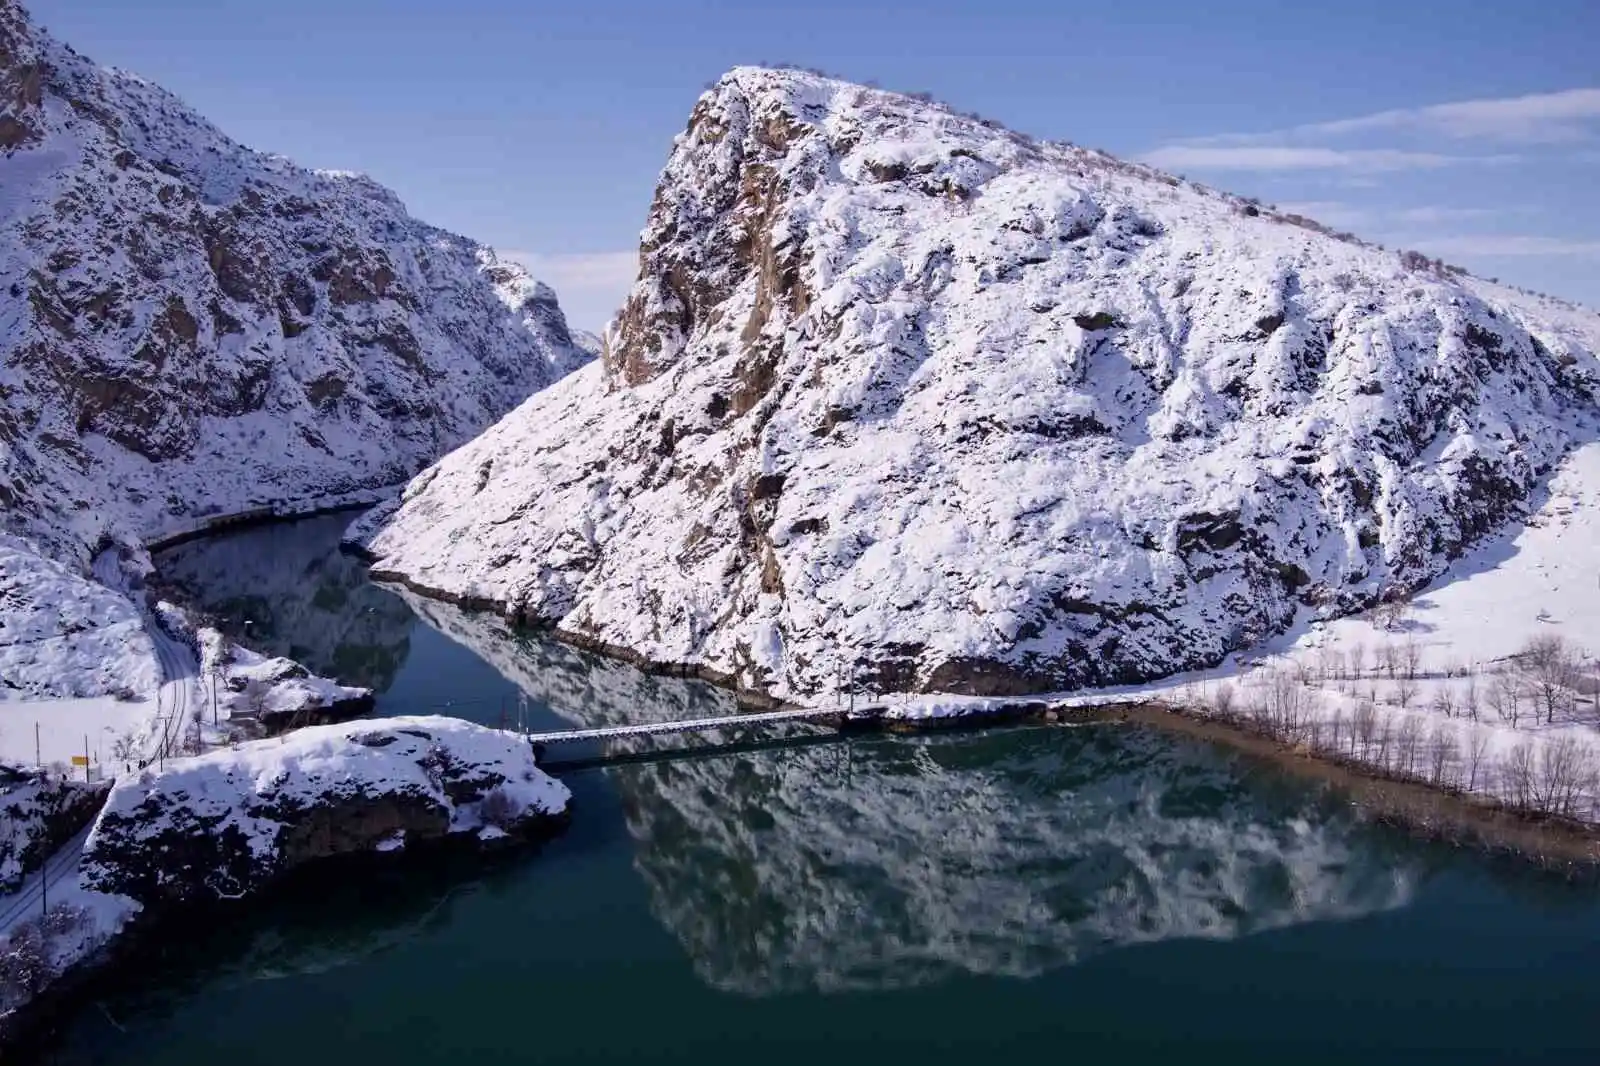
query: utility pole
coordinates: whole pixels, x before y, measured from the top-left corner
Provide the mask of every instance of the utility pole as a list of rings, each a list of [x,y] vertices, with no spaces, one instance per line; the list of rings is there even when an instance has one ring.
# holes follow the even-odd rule
[[[35,724],[36,742],[36,765],[42,768],[42,752],[40,740],[40,726],[37,720]]]

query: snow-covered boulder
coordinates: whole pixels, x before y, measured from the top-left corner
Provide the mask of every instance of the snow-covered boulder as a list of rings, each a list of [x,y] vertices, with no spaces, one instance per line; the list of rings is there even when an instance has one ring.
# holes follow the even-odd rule
[[[1519,511],[1569,446],[1594,436],[1600,316],[1333,235],[1313,225],[1097,152],[1033,140],[941,106],[801,72],[737,68],[701,97],[662,174],[641,242],[641,272],[600,360],[542,393],[413,480],[382,528],[359,530],[378,570],[426,591],[559,627],[569,638],[655,662],[683,663],[769,696],[809,698],[846,686],[998,694],[1131,682],[1205,663],[1285,629],[1300,610],[1349,612],[1397,586],[1416,586]]]
[[[84,847],[84,883],[99,891],[125,895],[145,903],[239,897],[256,891],[283,874],[317,860],[346,854],[379,852],[467,833],[482,841],[539,835],[561,824],[570,796],[569,789],[537,768],[530,746],[514,735],[445,717],[423,716],[305,728],[285,736],[168,762],[165,768],[119,779]]]
[[[0,548],[0,648],[8,643],[14,615],[36,629],[61,582],[42,560],[56,560],[81,576],[107,539],[132,547],[220,515],[298,507],[403,480],[591,356],[573,342],[553,292],[490,249],[412,218],[392,192],[357,174],[313,171],[238,144],[166,91],[127,72],[102,68],[37,28],[14,0],[0,1],[0,532],[23,537]],[[81,666],[96,648],[63,616],[58,635],[83,652],[59,663],[80,680],[78,694],[97,695],[121,684]],[[33,695],[72,695],[70,681],[38,680],[34,661],[11,667],[0,650],[6,680]]]
[[[344,685],[311,673],[304,665],[286,657],[261,655],[229,641],[220,631],[203,625],[196,630],[202,675],[215,675],[218,680],[212,688],[220,713],[231,722],[253,721],[269,732],[313,724],[343,721],[369,712],[374,707],[374,693],[368,688]]]

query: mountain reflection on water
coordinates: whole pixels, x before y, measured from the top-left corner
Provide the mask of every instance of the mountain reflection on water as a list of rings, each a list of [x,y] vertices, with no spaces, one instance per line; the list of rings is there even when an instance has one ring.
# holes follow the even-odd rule
[[[1252,765],[1212,746],[1175,740],[1151,730],[1105,725],[859,739],[829,745],[630,765],[606,771],[621,799],[654,912],[682,943],[701,975],[718,988],[756,994],[810,987],[825,990],[903,986],[962,972],[1027,976],[1121,945],[1179,937],[1229,937],[1305,921],[1348,917],[1397,906],[1408,898],[1420,872],[1343,806],[1269,773],[1246,774]],[[518,688],[577,722],[588,725],[733,713],[733,697],[702,683],[667,678],[510,630],[497,618],[405,595],[419,616],[490,663]]]
[[[680,941],[702,978],[719,989],[758,994],[805,988],[832,990],[915,985],[958,973],[1032,975],[1118,946],[1181,937],[1224,938],[1305,921],[1348,917],[1398,906],[1409,897],[1420,871],[1346,808],[1218,748],[1128,727],[1092,726],[874,738],[611,767],[601,777],[617,798],[654,915]],[[407,659],[418,619],[489,667],[479,672],[566,721],[586,725],[717,716],[737,711],[732,694],[700,682],[661,676],[508,627],[503,619],[369,583],[361,564],[336,549],[347,516],[334,516],[183,545],[161,556],[161,573],[235,626],[250,616],[257,639],[348,680],[386,689]],[[247,971],[323,969],[417,928],[408,921],[367,920],[332,936],[255,943],[238,959]],[[731,733],[694,738],[694,745],[737,739]],[[478,705],[500,714],[498,696]],[[431,906],[419,898],[401,912]]]
[[[365,564],[339,550],[338,541],[354,514],[341,512],[291,523],[265,525],[178,545],[159,553],[154,560],[161,581],[178,589],[184,601],[216,617],[226,630],[259,651],[296,659],[316,673],[386,692],[409,652],[408,638],[416,619],[401,598],[368,580]]]

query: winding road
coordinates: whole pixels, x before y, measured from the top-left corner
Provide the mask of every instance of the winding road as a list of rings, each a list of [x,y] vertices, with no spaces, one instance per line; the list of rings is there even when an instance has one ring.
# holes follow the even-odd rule
[[[170,755],[191,711],[191,687],[197,672],[191,649],[168,634],[154,615],[147,613],[145,628],[151,639],[164,679],[157,693],[158,746],[151,759],[164,752]],[[77,875],[83,847],[93,823],[83,828],[45,861],[42,878],[38,870],[30,872],[18,891],[0,897],[0,937],[8,934],[13,927],[42,913],[47,898]],[[105,552],[91,564],[95,576],[111,588],[128,592],[112,552]]]
[[[156,752],[157,756],[170,756],[176,753],[176,740],[181,736],[190,711],[192,680],[197,674],[190,649],[166,633],[157,620],[152,617],[146,625],[165,679],[158,691],[158,722],[161,727]]]

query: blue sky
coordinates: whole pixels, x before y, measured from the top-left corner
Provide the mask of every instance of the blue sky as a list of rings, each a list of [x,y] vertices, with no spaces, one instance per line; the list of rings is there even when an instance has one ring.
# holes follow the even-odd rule
[[[925,91],[1028,133],[1097,147],[1285,206],[1393,246],[1412,246],[1489,275],[1600,306],[1600,2],[1549,0],[1530,5],[1345,0],[1337,5],[1157,1],[1080,3],[1016,0],[763,4],[713,0],[589,0],[551,4],[528,0],[31,0],[34,18],[99,62],[128,67],[171,88],[240,141],[317,166],[363,170],[398,191],[415,215],[515,253],[555,285],[575,325],[598,329],[625,292],[655,177],[698,92],[730,65],[792,61],[891,88]]]

